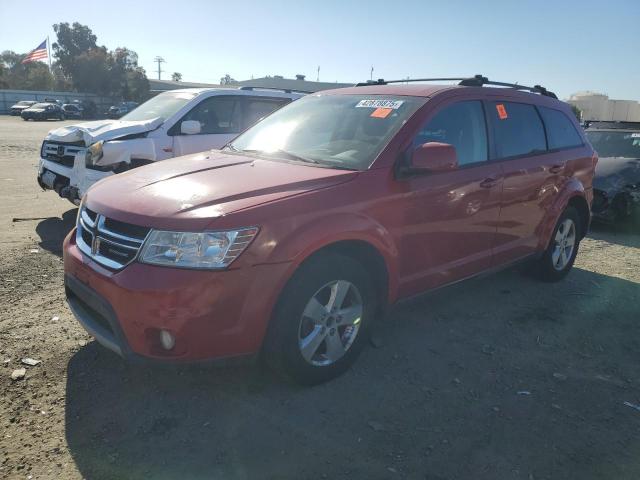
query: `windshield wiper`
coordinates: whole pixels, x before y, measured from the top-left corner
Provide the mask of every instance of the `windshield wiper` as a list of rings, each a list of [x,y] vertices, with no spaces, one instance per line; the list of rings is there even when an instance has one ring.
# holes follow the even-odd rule
[[[314,159],[303,157],[287,151],[285,150],[279,149],[271,151],[267,151],[256,149],[244,149],[240,150],[232,146],[227,146],[232,149],[232,151],[249,153],[260,154],[270,157],[276,156],[281,156],[286,157],[286,159],[308,163],[319,164],[320,162]]]

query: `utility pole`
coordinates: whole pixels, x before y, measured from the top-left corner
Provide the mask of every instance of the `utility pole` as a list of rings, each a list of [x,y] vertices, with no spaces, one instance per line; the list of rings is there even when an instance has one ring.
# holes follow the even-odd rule
[[[373,78],[374,67],[372,64],[370,74],[370,80],[374,79]]]
[[[161,80],[161,75],[162,71],[161,68],[161,64],[166,62],[162,57],[158,56],[157,56],[154,58],[154,62],[157,62],[158,66],[158,80]]]
[[[320,66],[318,66],[317,69],[317,80],[315,81],[319,82],[319,76],[320,70]]]

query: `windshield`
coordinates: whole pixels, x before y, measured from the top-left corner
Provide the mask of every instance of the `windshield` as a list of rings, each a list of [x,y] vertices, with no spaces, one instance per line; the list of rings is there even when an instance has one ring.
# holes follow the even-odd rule
[[[255,152],[269,158],[303,161],[334,167],[362,170],[368,168],[393,136],[413,113],[426,101],[422,98],[381,95],[326,95],[318,94],[305,97],[279,110],[260,122],[236,139],[229,148],[236,151]]]
[[[613,157],[636,158],[640,158],[640,132],[618,131],[586,131],[586,135],[592,145],[600,157]]]
[[[19,105],[25,105],[27,106],[32,105],[36,102],[28,101],[20,101],[16,104]]]
[[[195,97],[195,93],[175,92],[165,92],[154,97],[136,108],[121,118],[121,120],[130,121],[139,121],[150,120],[158,117],[165,120],[174,114]]]

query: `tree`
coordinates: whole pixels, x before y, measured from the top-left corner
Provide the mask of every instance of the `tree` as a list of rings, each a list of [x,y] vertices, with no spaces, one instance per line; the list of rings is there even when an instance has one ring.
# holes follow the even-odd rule
[[[88,26],[75,22],[70,26],[68,22],[64,22],[52,25],[57,37],[57,41],[52,46],[54,54],[61,69],[66,76],[73,78],[79,59],[80,55],[97,48],[96,42],[97,38]]]
[[[582,120],[582,111],[576,106],[572,104],[571,105],[571,109],[579,122],[583,121]]]
[[[54,55],[58,68],[55,78],[55,83],[70,83],[75,91],[88,92],[130,100],[143,101],[149,96],[149,86],[145,70],[138,66],[138,56],[136,52],[125,47],[120,47],[110,52],[105,46],[97,46],[97,38],[89,27],[76,22],[71,25],[65,22],[53,26],[58,41],[53,44]]]
[[[220,85],[227,85],[236,83],[238,82],[234,79],[228,74],[225,75],[225,76],[220,79]]]
[[[12,51],[4,51],[0,56],[0,84],[4,88],[31,90],[42,90],[51,89],[54,84],[54,79],[46,64],[38,61],[21,64],[26,54],[18,54]]]
[[[172,80],[176,82],[178,82],[182,81],[182,74],[178,72],[174,72],[172,75]]]

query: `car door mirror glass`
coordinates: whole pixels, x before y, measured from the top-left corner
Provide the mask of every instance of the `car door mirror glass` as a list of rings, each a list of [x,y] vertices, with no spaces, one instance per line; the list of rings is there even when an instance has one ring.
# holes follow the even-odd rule
[[[199,121],[193,120],[186,120],[181,123],[181,133],[187,135],[193,135],[201,133],[201,126]]]
[[[411,170],[415,171],[434,172],[451,171],[457,169],[458,165],[456,150],[454,146],[446,143],[434,142],[429,142],[417,146],[414,150],[411,159]]]

